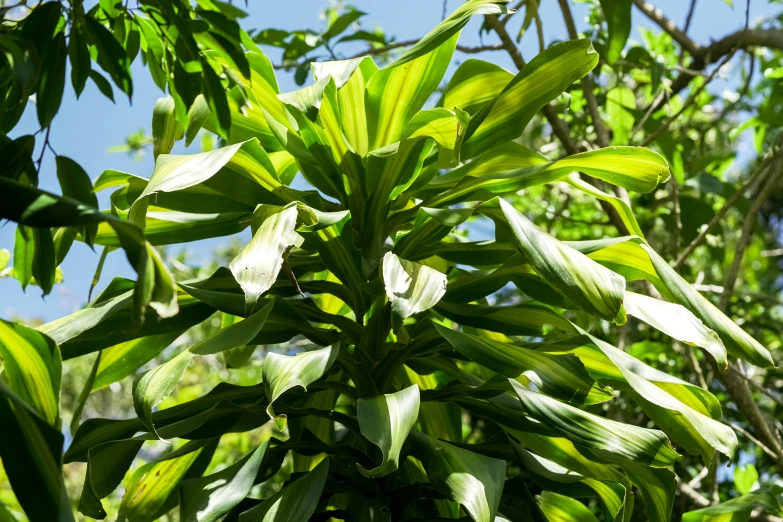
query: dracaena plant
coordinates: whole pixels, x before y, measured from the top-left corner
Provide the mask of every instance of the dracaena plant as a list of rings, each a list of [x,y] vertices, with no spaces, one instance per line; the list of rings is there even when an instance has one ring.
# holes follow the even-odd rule
[[[92,390],[134,373],[188,329],[219,313],[222,327],[133,380],[134,418],[80,420],[78,407],[64,461],[88,463],[78,511],[94,519],[108,516],[101,501],[124,483],[119,520],[154,521],[177,506],[181,521],[431,520],[464,517],[479,522],[502,520],[595,520],[581,499],[590,498],[605,521],[627,521],[640,499],[647,520],[669,520],[677,482],[672,467],[685,452],[709,465],[717,453],[733,459],[738,438],[721,419],[721,406],[711,392],[656,369],[602,340],[591,325],[641,320],[676,341],[702,349],[722,370],[731,356],[764,367],[772,365],[769,352],[697,292],[649,246],[627,202],[598,188],[607,183],[648,194],[670,177],[667,163],[651,149],[619,146],[550,159],[524,146],[519,138],[534,115],[595,67],[599,59],[589,40],[574,40],[550,46],[515,75],[487,61],[467,60],[445,79],[460,31],[472,15],[504,13],[503,2],[468,1],[397,60],[380,69],[370,57],[312,64],[313,85],[280,94],[270,61],[261,52],[247,52],[250,75],[240,75],[222,55],[208,56],[222,67],[229,89],[230,128],[223,131],[206,100],[198,96],[183,121],[170,97],[156,103],[153,119],[155,167],[150,179],[110,170],[97,179],[94,191],[111,188],[112,213],[101,213],[87,204],[0,178],[2,213],[33,235],[52,226],[109,250],[122,248],[139,276],[136,281],[117,278],[85,309],[36,329],[0,322],[0,350],[7,378],[0,386],[0,453],[16,494],[31,520],[68,520],[71,516],[61,479],[62,445],[58,404],[61,360],[99,352],[79,402],[81,406]],[[562,182],[612,206],[633,236],[564,243],[542,230],[512,204],[527,187]],[[194,358],[225,354],[246,363],[256,345],[267,345],[260,382],[252,386],[220,385],[202,397],[160,410],[155,408],[173,392]],[[232,234],[249,227],[253,237],[230,263],[207,277],[176,282],[155,247]],[[270,425],[265,442],[212,474],[204,474],[223,435],[254,430]],[[634,401],[651,421],[650,428],[607,419],[601,408],[618,393]],[[224,147],[195,155],[168,155],[178,138],[190,143],[202,127],[222,134]],[[289,453],[297,457],[297,470],[275,494],[260,499],[253,488],[277,474]],[[132,463],[145,444],[160,439],[177,442],[176,449],[129,473]],[[476,218],[493,220],[495,240],[470,241],[463,232]],[[510,283],[520,291],[514,304],[493,305],[492,295]],[[297,173],[312,187],[309,191],[291,187]]]

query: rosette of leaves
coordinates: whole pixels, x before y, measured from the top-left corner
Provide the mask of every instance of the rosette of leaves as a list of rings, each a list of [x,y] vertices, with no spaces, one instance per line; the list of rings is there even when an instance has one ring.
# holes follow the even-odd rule
[[[445,76],[460,30],[472,15],[504,13],[503,2],[468,1],[398,59],[380,70],[370,58],[312,64],[315,83],[295,92],[279,93],[270,61],[256,50],[246,54],[251,74],[230,89],[231,125],[223,129],[203,98],[193,102],[187,127],[175,133],[176,108],[164,99],[156,107],[155,137],[165,151],[182,134],[192,137],[202,126],[220,134],[226,145],[211,152],[184,156],[160,153],[150,179],[109,170],[95,183],[95,191],[114,187],[111,216],[49,193],[17,200],[11,217],[31,226],[96,226],[93,243],[132,252],[136,245],[166,245],[228,235],[250,227],[252,238],[232,262],[206,278],[168,283],[164,262],[156,256],[151,289],[172,288],[165,306],[143,311],[147,320],[135,321],[134,293],[147,286],[118,278],[85,309],[32,331],[9,323],[0,330],[7,385],[2,386],[2,456],[13,485],[31,520],[65,520],[60,461],[88,463],[78,511],[95,519],[108,516],[100,502],[126,480],[120,519],[153,521],[179,504],[180,520],[429,520],[466,517],[477,522],[500,520],[595,520],[595,515],[578,499],[591,498],[604,520],[628,521],[639,499],[649,521],[669,520],[677,483],[672,468],[684,452],[699,456],[707,466],[718,452],[732,459],[738,439],[721,421],[721,406],[710,392],[654,368],[600,339],[589,324],[642,321],[677,341],[697,347],[724,369],[730,356],[764,367],[771,363],[769,352],[702,297],[648,246],[629,205],[585,181],[598,180],[641,193],[652,192],[670,176],[665,160],[649,149],[617,146],[550,160],[517,140],[536,113],[596,66],[598,57],[587,39],[552,45],[515,75],[491,63],[468,59],[446,80]],[[135,372],[180,333],[219,312],[224,327],[134,380],[135,419],[89,419],[80,425],[63,457],[57,405],[61,360],[100,352],[83,398],[96,386]],[[540,229],[506,200],[533,185],[566,183],[614,206],[635,236],[563,243]],[[254,386],[220,385],[204,396],[163,410],[155,407],[175,389],[192,359],[259,345],[275,345],[299,339],[297,353],[268,352],[263,360],[263,379]],[[274,420],[279,432],[242,458],[205,477],[206,466],[223,434],[253,430]],[[309,461],[306,472],[293,474],[272,497],[259,498],[250,491],[276,474],[289,452]],[[641,427],[606,418],[601,407],[619,394],[638,404],[653,427]],[[132,462],[148,440],[188,440],[177,449],[129,474]],[[474,219],[492,219],[496,239],[475,243],[462,233]],[[491,295],[509,284],[519,289],[518,302],[493,306]],[[656,288],[662,298],[630,292],[629,282],[642,280]],[[312,187],[308,191],[291,187],[297,173]],[[127,240],[125,229],[136,232],[137,242]],[[217,55],[226,71],[234,65]]]

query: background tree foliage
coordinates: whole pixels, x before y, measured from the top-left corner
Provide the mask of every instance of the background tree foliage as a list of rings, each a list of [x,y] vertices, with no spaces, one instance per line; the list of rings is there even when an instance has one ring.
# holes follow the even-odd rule
[[[536,0],[511,3],[470,0],[419,41],[395,42],[362,26],[358,8],[330,8],[320,30],[243,30],[241,8],[215,0],[184,2],[10,4],[0,8],[0,217],[19,223],[13,250],[0,250],[1,273],[50,293],[73,240],[126,255],[138,280],[116,278],[83,311],[38,327],[0,321],[0,457],[5,475],[0,519],[69,520],[80,516],[126,520],[511,520],[779,520],[783,458],[780,357],[780,144],[783,34],[780,16],[752,24],[746,10],[735,33],[698,43],[688,36],[695,0],[681,27],[644,0],[592,2],[589,33],[579,34],[567,0],[559,0],[570,41],[546,42]],[[38,189],[50,129],[61,102],[68,69],[77,95],[89,79],[109,98],[117,89],[132,97],[131,63],[140,58],[165,94],[152,109],[154,171],[149,178],[108,170],[94,181],[66,155],[55,158],[61,196]],[[254,239],[216,253],[216,260],[199,267],[167,245],[233,234],[250,226]],[[218,137],[217,147],[187,157],[167,154],[180,138],[190,145],[198,135]],[[484,17],[482,47],[459,46],[458,34],[471,16]],[[35,99],[39,134],[9,138],[30,99]],[[641,46],[627,44],[633,8],[662,28],[645,32]],[[714,94],[711,83],[733,66],[744,80],[735,93]],[[515,43],[526,30],[539,34],[540,55],[526,62]],[[302,90],[280,94],[274,71],[292,72]],[[753,129],[753,158],[738,164],[741,131]],[[490,51],[509,54],[519,74],[492,64]],[[451,55],[481,53],[491,61],[466,59],[451,73]],[[258,46],[282,48],[282,62],[273,65]],[[96,192],[112,188],[111,208],[99,210]],[[369,47],[357,55],[347,51],[358,40]],[[307,191],[291,187],[295,178],[306,180]],[[141,136],[129,148],[146,147]]]

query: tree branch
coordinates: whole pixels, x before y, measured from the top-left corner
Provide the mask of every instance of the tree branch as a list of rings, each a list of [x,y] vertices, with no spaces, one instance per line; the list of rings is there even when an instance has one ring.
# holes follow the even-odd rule
[[[633,0],[634,4],[649,18],[668,34],[684,49],[692,55],[698,54],[701,49],[700,45],[688,37],[684,32],[680,30],[674,22],[665,17],[662,11],[650,3],[644,0]]]
[[[715,215],[701,231],[697,237],[692,241],[680,255],[672,266],[676,269],[681,266],[699,245],[701,245],[712,228],[713,228],[722,220],[725,215],[754,183],[758,180],[765,171],[770,162],[776,156],[773,155],[765,161],[761,165],[743,184],[732,196],[728,198],[723,206],[717,211]]]
[[[718,61],[735,50],[745,50],[755,47],[766,47],[783,50],[783,30],[777,29],[743,29],[728,35],[706,46],[702,46],[691,39],[670,20],[665,17],[660,9],[645,0],[633,0],[635,5],[649,18],[673,38],[686,51],[691,55],[693,59],[689,67],[689,71],[683,71],[673,82],[671,86],[671,93],[676,94],[685,89],[693,78],[699,75],[704,68]],[[662,101],[655,106],[655,111],[661,107]]]
[[[743,226],[740,237],[734,252],[732,264],[724,282],[724,290],[720,297],[719,304],[719,308],[725,309],[733,292],[743,260],[745,251],[750,242],[752,230],[755,223],[757,214],[772,194],[778,183],[783,167],[780,160],[776,160],[772,165],[766,182],[758,194],[754,198],[753,203],[744,220]]]
[[[557,115],[551,106],[547,104],[540,110],[552,128],[552,132],[569,155],[581,152],[585,149],[572,140],[567,126]],[[508,33],[503,23],[494,15],[486,15],[485,19],[487,23],[496,33],[500,39],[503,47],[507,52],[519,70],[525,66],[525,62],[518,48]],[[605,201],[599,201],[602,208],[622,236],[630,233],[615,209]],[[587,182],[595,184],[594,180],[588,177]]]

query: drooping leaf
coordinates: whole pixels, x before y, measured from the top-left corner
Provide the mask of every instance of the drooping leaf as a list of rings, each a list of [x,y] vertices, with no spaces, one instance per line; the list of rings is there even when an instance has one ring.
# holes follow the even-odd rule
[[[4,428],[0,432],[0,456],[7,476],[16,497],[29,519],[36,522],[41,521],[73,522],[73,517],[62,474],[62,454],[64,438],[61,432],[43,419],[21,399],[15,394],[0,380],[0,422]]]
[[[633,493],[629,491],[631,484],[624,484],[610,480],[602,480],[588,476],[584,476],[542,456],[532,453],[512,439],[509,439],[511,447],[524,466],[532,473],[531,478],[545,490],[576,498],[591,497],[597,497],[601,500],[605,519],[617,522],[623,521],[626,510],[630,510],[632,506],[626,505],[628,495]]]
[[[686,344],[702,348],[714,357],[719,366],[724,368],[727,364],[725,347],[716,333],[705,326],[700,320],[684,307],[657,299],[627,291],[625,294],[623,304],[628,315],[636,317],[677,340]]]
[[[637,462],[654,467],[665,467],[676,461],[680,457],[670,445],[666,436],[660,431],[642,428],[599,417],[527,389],[515,380],[510,380],[515,392],[519,397],[526,412],[556,432],[578,445],[589,448],[603,458],[614,460]]]
[[[529,220],[511,205],[500,199],[500,207],[514,235],[516,245],[529,261],[538,275],[560,293],[581,308],[607,320],[623,323],[622,301],[625,290],[625,280],[621,277],[596,263],[577,251],[561,243],[539,229]]]
[[[579,329],[591,347],[587,350],[578,349],[572,353],[579,357],[594,377],[604,382],[617,382],[619,386],[630,388],[642,408],[662,430],[690,453],[700,454],[704,462],[710,462],[715,449],[731,458],[737,446],[737,439],[731,428],[719,422],[720,408],[714,396],[699,388],[650,367],[626,353]],[[574,338],[570,341],[553,342],[553,346],[562,343],[566,345],[572,342],[580,343],[580,338]]]
[[[252,341],[263,327],[274,303],[272,300],[268,305],[244,320],[230,325],[201,340],[169,361],[137,376],[134,381],[133,388],[134,408],[138,416],[150,431],[157,434],[152,418],[152,409],[172,392],[183,375],[194,356],[214,354],[229,349],[244,346]]]
[[[83,227],[106,222],[114,229],[130,263],[139,276],[134,295],[134,318],[138,323],[142,320],[147,305],[151,305],[162,316],[166,317],[176,314],[176,297],[173,287],[173,278],[156,251],[145,241],[143,233],[138,227],[114,216],[84,205],[73,199],[59,196],[15,182],[6,178],[0,178],[0,216],[31,227],[39,228],[48,233],[45,227],[60,227],[64,226]],[[53,281],[55,257],[54,248],[52,243],[51,254],[50,273]]]
[[[65,85],[67,50],[64,32],[58,32],[44,55],[37,93],[37,101],[36,105],[39,124],[43,128],[49,126],[60,107]]]
[[[516,378],[528,371],[535,372],[541,382],[541,390],[548,395],[576,404],[593,404],[607,401],[613,397],[612,389],[599,384],[594,380],[576,357],[554,357],[545,353],[464,333],[457,332],[439,325],[435,325],[438,332],[459,352],[470,359],[509,378]]]
[[[674,296],[674,300],[687,308],[703,321],[705,325],[717,333],[720,337],[730,354],[744,359],[753,364],[763,367],[768,367],[774,365],[769,351],[724,314],[690,285],[658,254],[644,243],[641,247],[647,252],[653,265],[666,289]]]
[[[394,330],[398,330],[406,318],[428,309],[435,305],[443,296],[446,290],[446,276],[432,268],[402,259],[392,253],[388,253],[383,257],[382,268],[383,279],[387,296],[392,305],[392,315]]]
[[[70,158],[60,155],[56,156],[57,175],[63,195],[74,199],[92,208],[99,208],[98,201],[88,174],[83,169],[80,165]],[[85,228],[84,238],[87,243],[92,246],[97,229],[97,225],[92,225]]]
[[[416,422],[419,412],[419,389],[415,384],[396,393],[383,395],[369,399],[358,399],[357,404],[357,417],[362,435],[381,449],[382,457],[380,465],[369,470],[358,464],[359,471],[365,476],[374,477],[384,476],[395,471],[399,468],[399,458],[401,449],[411,429]]]

